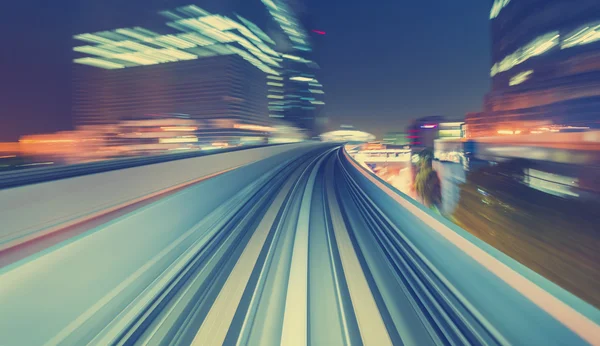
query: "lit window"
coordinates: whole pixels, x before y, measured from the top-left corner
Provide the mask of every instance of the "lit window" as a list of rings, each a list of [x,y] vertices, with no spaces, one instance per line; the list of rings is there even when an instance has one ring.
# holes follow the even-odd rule
[[[530,78],[534,71],[533,70],[529,70],[520,73],[510,79],[509,84],[509,86],[512,86],[520,84],[524,82]]]
[[[494,2],[491,9],[490,15],[490,19],[493,19],[497,17],[503,8],[507,6],[510,2],[510,0],[494,0]]]
[[[564,49],[580,45],[584,45],[592,43],[600,40],[600,24],[596,23],[585,26],[581,29],[575,31],[566,36],[566,37],[561,44],[561,49]]]
[[[538,37],[526,45],[518,49],[518,50],[504,58],[502,61],[498,62],[493,65],[490,73],[492,77],[499,73],[507,71],[533,57],[541,55],[558,45],[560,36],[558,32],[556,31]]]
[[[289,79],[293,81],[308,82],[315,80],[312,78],[300,76],[294,76],[296,77],[292,77]]]

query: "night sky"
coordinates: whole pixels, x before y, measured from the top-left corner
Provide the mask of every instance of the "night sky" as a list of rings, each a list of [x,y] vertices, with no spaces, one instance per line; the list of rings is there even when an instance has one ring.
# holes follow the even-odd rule
[[[305,0],[304,7],[310,12],[315,28],[328,33],[320,37],[318,57],[321,66],[320,77],[326,93],[326,112],[331,130],[347,123],[380,136],[386,131],[402,130],[411,119],[432,115],[445,115],[453,119],[463,117],[466,112],[480,110],[483,96],[489,89],[490,44],[489,31],[489,1],[473,0],[450,1],[446,0],[381,0],[377,1],[355,0]],[[73,33],[147,24],[142,19],[151,11],[193,3],[212,11],[229,10],[242,3],[245,8],[253,5],[263,6],[259,0],[142,0],[36,0],[20,1],[10,0],[7,18],[0,20],[5,38],[0,61],[0,141],[17,140],[20,135],[71,129],[71,54]]]

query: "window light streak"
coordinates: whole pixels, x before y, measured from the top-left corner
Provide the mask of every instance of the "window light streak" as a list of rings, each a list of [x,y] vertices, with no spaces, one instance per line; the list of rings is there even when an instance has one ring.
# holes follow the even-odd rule
[[[227,19],[227,18],[217,15],[208,15],[210,16],[205,16],[198,19],[202,22],[207,24],[221,31],[231,30],[232,29],[236,27],[236,23]]]
[[[297,49],[306,51],[310,51],[309,46],[305,39],[307,35],[297,19],[293,15],[294,12],[289,8],[285,1],[275,0],[261,0],[265,4],[274,20],[278,23],[280,27],[287,35],[290,41],[300,44],[301,45],[293,47]]]
[[[151,39],[151,38],[145,35],[139,33],[133,30],[129,29],[116,29],[115,31],[120,34],[124,35],[140,40],[146,40]]]
[[[304,60],[302,58],[297,56],[286,54],[282,54],[283,57],[291,60],[298,60],[296,61]]]
[[[104,44],[110,44],[115,43],[115,41],[107,39],[97,35],[89,34],[82,34],[78,35],[75,35],[74,38],[78,40],[95,43]]]
[[[193,143],[198,142],[198,138],[195,136],[182,136],[184,137],[166,138],[159,138],[159,143],[164,144],[185,143]]]
[[[169,127],[161,127],[161,130],[169,132],[186,132],[193,131],[197,130],[197,127],[192,127],[176,126],[173,126]]]
[[[267,97],[270,99],[284,99],[284,96],[278,95],[268,95]]]
[[[492,67],[490,75],[493,77],[499,73],[507,71],[531,58],[542,54],[546,52],[559,44],[560,35],[556,32],[552,32],[538,37],[525,46],[518,49],[518,50],[504,58],[502,61],[495,63]]]
[[[133,30],[143,35],[154,37],[159,36],[159,34],[155,32],[148,30],[144,28],[138,27],[134,27]]]
[[[520,73],[511,78],[509,82],[509,86],[512,86],[520,84],[524,82],[530,78],[534,71],[533,70],[529,70]]]
[[[238,15],[237,14],[237,18],[247,27],[254,33],[264,41],[270,44],[275,45],[275,42],[262,30],[253,23],[242,17]]]
[[[269,79],[275,80],[279,80],[282,81],[283,79],[283,77],[276,76],[270,75],[266,77]]]
[[[309,89],[309,92],[316,94],[323,94],[325,93],[321,90],[313,89]]]
[[[74,59],[74,62],[80,64],[88,65],[98,67],[106,69],[118,69],[126,67],[124,66],[126,65],[119,64],[101,59],[93,58],[89,57],[85,57],[85,58]]]
[[[278,10],[279,9],[272,0],[263,0],[263,3],[269,7],[275,10]]]
[[[196,46],[196,44],[182,39],[177,37],[173,35],[165,35],[157,38],[158,41],[171,45],[177,48],[187,49],[188,48],[192,48]]]
[[[249,124],[234,124],[234,128],[237,129],[247,130],[263,132],[269,132],[274,131],[274,128],[266,126],[255,125]]]
[[[595,23],[588,25],[574,34],[569,35],[561,44],[561,49],[564,49],[580,45],[584,45],[595,42],[600,40],[600,24]]]
[[[295,77],[290,77],[290,80],[295,81],[305,82],[314,81],[314,78],[305,77],[301,76],[293,76]]]
[[[267,82],[267,85],[279,87],[283,87],[284,85],[283,83],[271,82]]]
[[[178,10],[191,16],[200,17],[208,15],[210,15],[210,13],[202,9],[195,5],[189,5],[182,7],[178,8]]]
[[[494,0],[494,2],[491,9],[490,15],[490,19],[493,19],[497,17],[503,8],[505,8],[510,2],[510,0]]]
[[[179,35],[180,38],[195,44],[199,46],[205,46],[209,45],[214,44],[214,41],[205,37],[200,36],[199,34],[193,33],[187,33],[189,34],[185,34]]]
[[[438,125],[441,127],[458,127],[464,124],[464,122],[445,122]]]
[[[92,43],[93,45],[73,48],[78,52],[97,56],[108,59],[85,60],[76,59],[75,63],[81,63],[103,68],[120,68],[143,65],[148,65],[196,59],[200,56],[207,56],[237,54],[264,72],[271,75],[280,75],[274,68],[279,66],[279,54],[263,42],[275,43],[268,36],[252,23],[238,16],[240,22],[224,16],[210,14],[196,6],[192,5],[178,8],[173,11],[164,11],[160,13],[172,21],[165,24],[183,32],[178,34],[166,35],[160,35],[148,30],[139,27],[131,28],[123,28],[91,34],[84,34],[73,36],[76,39]],[[107,60],[115,60],[128,61],[127,65],[115,63]]]
[[[316,105],[323,105],[326,103],[322,101],[310,101],[311,104]]]

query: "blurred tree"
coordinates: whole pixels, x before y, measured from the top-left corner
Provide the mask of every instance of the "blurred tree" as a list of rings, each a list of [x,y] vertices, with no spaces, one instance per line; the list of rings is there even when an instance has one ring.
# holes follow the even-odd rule
[[[433,155],[433,151],[428,148],[422,151],[419,155],[419,170],[415,179],[415,190],[419,198],[424,205],[430,208],[437,209],[441,206],[442,197],[441,194],[441,183],[437,172],[432,168]]]

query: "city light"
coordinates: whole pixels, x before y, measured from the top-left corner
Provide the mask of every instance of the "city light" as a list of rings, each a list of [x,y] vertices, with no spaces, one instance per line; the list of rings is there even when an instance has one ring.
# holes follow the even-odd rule
[[[534,71],[533,70],[529,70],[520,73],[510,79],[509,84],[509,86],[512,86],[520,84],[524,82],[530,78]]]
[[[420,128],[426,129],[430,129],[437,128],[437,125],[435,124],[424,124],[426,125],[421,125]]]
[[[162,127],[160,128],[164,131],[173,132],[186,132],[193,131],[197,130],[197,127],[188,127],[180,126],[182,127],[176,126],[169,126],[167,127]]]
[[[248,124],[234,124],[234,128],[238,129],[254,131],[265,132],[269,132],[274,131],[273,127]]]
[[[513,53],[507,56],[499,62],[495,63],[492,67],[490,74],[493,78],[496,74],[507,71],[531,58],[542,54],[546,52],[559,44],[559,40],[560,36],[558,31],[554,31],[537,37],[528,44],[518,49]]]
[[[160,14],[172,20],[166,24],[182,33],[162,35],[140,27],[126,28],[121,28],[111,31],[74,35],[75,39],[95,44],[75,47],[73,51],[94,56],[74,59],[75,63],[88,65],[106,69],[118,69],[136,66],[151,65],[197,59],[201,57],[236,54],[266,73],[274,75],[279,75],[274,69],[279,67],[277,60],[281,56],[267,45],[261,38],[267,39],[267,35],[250,22],[238,16],[240,22],[224,16],[211,14],[193,5],[178,8],[174,11],[164,11]],[[198,49],[205,46],[209,49]]]
[[[159,138],[159,143],[162,144],[184,143],[191,143],[198,142],[198,138],[195,136],[182,136],[184,137],[166,138]]]
[[[294,81],[307,82],[314,81],[314,78],[298,76],[294,76],[296,77],[290,77],[290,80]]]
[[[599,22],[592,24],[590,24],[570,35],[563,41],[561,45],[561,49],[564,49],[580,45],[584,45],[595,42],[600,40],[600,23]]]
[[[438,125],[441,127],[458,127],[464,124],[464,122],[443,122]]]
[[[214,147],[228,147],[229,145],[228,143],[224,142],[214,142],[210,144]]]
[[[490,14],[490,19],[493,19],[497,17],[503,8],[507,6],[510,2],[510,0],[494,0]]]
[[[318,30],[312,30],[312,32],[313,32],[320,35],[325,35],[326,33],[326,32]]]

